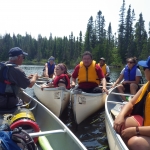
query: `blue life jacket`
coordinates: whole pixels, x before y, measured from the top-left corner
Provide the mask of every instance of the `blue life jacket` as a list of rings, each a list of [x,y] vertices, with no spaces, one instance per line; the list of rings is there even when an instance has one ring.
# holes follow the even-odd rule
[[[128,68],[128,65],[125,66],[124,75],[124,80],[127,81],[135,81],[136,77],[136,73],[137,65],[134,65],[131,70]]]
[[[12,64],[7,64],[0,62],[0,93],[1,95],[5,94],[3,95],[10,94],[10,93],[7,93],[6,92],[6,87],[7,85],[11,86],[12,84],[9,80],[7,74],[8,76],[9,68],[10,67],[15,66]],[[12,94],[13,94],[15,93],[11,93]]]
[[[50,75],[54,73],[55,64],[52,64],[52,65],[48,62],[47,61],[48,67],[48,75]]]

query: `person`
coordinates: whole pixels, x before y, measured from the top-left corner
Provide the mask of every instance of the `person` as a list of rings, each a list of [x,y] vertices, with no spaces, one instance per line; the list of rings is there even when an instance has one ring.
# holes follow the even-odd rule
[[[34,75],[30,75],[29,77],[26,76],[24,72],[19,66],[20,65],[22,65],[23,61],[24,60],[26,55],[29,55],[21,49],[22,48],[16,47],[9,49],[9,60],[6,62],[0,63],[0,109],[10,109],[15,107],[17,107],[15,106],[22,102],[21,101],[17,96],[21,88],[25,89],[25,88],[29,87],[31,88],[34,84],[35,83],[37,78],[38,78],[38,74],[36,72]]]
[[[106,65],[105,60],[105,58],[103,57],[101,57],[99,63],[98,64],[101,68],[105,77],[107,82],[109,82],[110,79],[109,74],[110,76],[110,70],[108,65]]]
[[[141,76],[142,76],[141,72],[139,68],[137,68],[137,65],[136,58],[132,57],[131,58],[127,58],[127,64],[123,70],[121,72],[119,77],[112,86],[113,87],[114,87],[118,84],[117,88],[120,93],[124,93],[124,92],[128,93],[132,93],[130,94],[135,95],[139,88],[138,84],[140,83]],[[124,101],[126,101],[126,97],[122,95],[121,96]],[[124,80],[123,81],[123,82],[120,81]],[[121,83],[121,84],[118,83],[122,82]]]
[[[147,83],[142,86],[141,88],[131,100],[123,107],[121,111],[117,117],[114,122],[114,129],[117,130],[115,131],[121,135],[127,145],[129,149],[134,150],[149,150],[150,148],[150,114],[149,116],[150,98],[150,55],[146,61],[139,61],[138,64],[139,65],[143,67],[144,72]],[[138,118],[136,120],[137,123],[135,124],[132,119],[133,117],[134,116],[138,116]],[[141,117],[142,119],[143,117],[143,123],[142,121]]]
[[[46,62],[45,65],[45,66],[43,70],[43,75],[44,77],[53,78],[55,66],[55,62],[54,61],[55,59],[52,55],[48,60],[47,64]]]
[[[99,65],[98,66],[94,60],[92,60],[92,55],[89,51],[85,51],[82,55],[82,60],[75,68],[73,73],[72,74],[72,78],[71,87],[74,88],[76,84],[76,80],[78,77],[78,89],[80,89],[84,92],[91,93],[99,93],[104,92],[108,93],[107,89],[106,88],[106,80],[102,71]],[[102,82],[102,90],[99,86],[100,82]]]
[[[71,75],[67,72],[67,68],[65,64],[61,63],[57,65],[56,64],[55,71],[55,78],[50,82],[49,82],[46,84],[41,85],[41,90],[43,90],[45,88],[51,88],[63,86],[67,89],[70,89],[70,77]]]

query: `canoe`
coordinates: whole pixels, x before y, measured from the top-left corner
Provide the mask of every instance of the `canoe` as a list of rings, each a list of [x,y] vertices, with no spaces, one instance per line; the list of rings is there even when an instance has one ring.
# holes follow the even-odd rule
[[[86,148],[78,139],[60,119],[55,115],[47,108],[37,100],[29,95],[23,91],[19,93],[20,100],[21,98],[24,102],[29,103],[29,108],[32,113],[33,113],[36,123],[39,127],[41,132],[37,132],[31,133],[29,134],[33,137],[37,136],[46,135],[41,137],[47,137],[47,142],[50,144],[51,149],[58,150],[64,149],[65,150],[87,150]],[[26,127],[25,127],[27,122],[31,122],[30,118],[29,121],[25,118],[21,119],[23,120],[20,119],[15,122],[18,122],[23,121],[24,123],[22,127],[26,129]],[[2,124],[2,121],[3,115],[0,115],[0,121]],[[46,142],[46,141],[42,141],[41,145],[44,146],[46,146],[47,145],[42,142]],[[39,148],[39,150],[41,150],[40,146],[38,143],[37,145]],[[19,115],[20,117],[23,116],[23,112],[22,115]],[[50,149],[48,148],[44,148],[48,150]],[[29,128],[27,124],[27,129]],[[28,115],[25,116],[29,116],[29,113]],[[14,116],[17,117],[17,115]]]
[[[127,146],[126,146],[121,137],[119,134],[117,134],[113,128],[113,119],[114,117],[111,112],[112,112],[112,110],[116,105],[117,104],[123,105],[123,103],[121,98],[122,97],[114,93],[118,93],[117,89],[115,88],[111,89],[110,89],[109,93],[111,94],[107,95],[105,103],[105,120],[106,130],[109,146],[110,150],[128,150]]]
[[[58,117],[60,117],[63,111],[67,106],[69,104],[70,98],[70,91],[63,87],[53,88],[44,88],[42,92],[40,85],[40,84],[35,83],[34,88],[33,86],[35,96],[37,97],[39,101],[43,104],[49,109]]]
[[[106,95],[106,93],[89,93],[83,92],[79,90],[73,90],[71,93],[71,100],[72,106],[74,117],[76,124],[79,124],[84,120],[97,111],[103,107],[104,107]]]

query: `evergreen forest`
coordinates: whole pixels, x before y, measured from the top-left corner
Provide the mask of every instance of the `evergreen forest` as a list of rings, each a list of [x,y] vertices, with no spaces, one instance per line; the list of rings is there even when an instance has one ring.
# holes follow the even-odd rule
[[[49,38],[43,37],[39,34],[36,40],[34,37],[33,39],[31,35],[27,34],[23,36],[19,34],[11,36],[7,33],[4,35],[0,35],[0,61],[4,61],[8,60],[8,52],[10,48],[14,47],[18,47],[22,48],[26,53],[27,51],[29,55],[26,59],[24,64],[32,65],[30,64],[43,65],[50,56],[54,56],[56,60],[56,63],[64,62],[69,68],[74,66],[80,62],[81,58],[81,54],[85,51],[90,51],[93,55],[93,59],[98,62],[100,57],[105,57],[108,65],[118,66],[126,64],[126,58],[136,56],[138,60],[145,59],[149,56],[150,52],[150,21],[149,24],[149,31],[146,31],[145,26],[145,22],[142,13],[139,14],[139,18],[135,18],[135,11],[131,8],[131,4],[127,9],[125,6],[125,0],[123,0],[122,6],[120,8],[119,14],[118,31],[113,34],[112,31],[111,21],[108,27],[105,28],[105,18],[101,11],[99,10],[96,15],[95,21],[91,15],[87,23],[87,27],[85,35],[83,35],[82,31],[79,31],[79,36],[75,37],[72,31],[69,36],[59,37],[53,37],[51,32]]]

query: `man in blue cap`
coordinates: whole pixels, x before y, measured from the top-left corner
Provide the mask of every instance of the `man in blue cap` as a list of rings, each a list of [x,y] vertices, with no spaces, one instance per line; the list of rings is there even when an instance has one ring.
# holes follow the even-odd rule
[[[17,96],[20,90],[20,88],[22,88],[24,89],[28,87],[32,87],[36,81],[37,77],[38,79],[38,74],[31,75],[28,77],[26,76],[24,72],[19,66],[20,65],[22,65],[22,63],[25,58],[28,54],[21,49],[22,48],[16,47],[9,49],[9,59],[8,61],[4,63],[0,63],[0,109],[10,109],[16,107],[17,104],[21,102]]]

